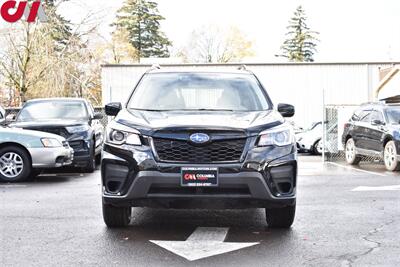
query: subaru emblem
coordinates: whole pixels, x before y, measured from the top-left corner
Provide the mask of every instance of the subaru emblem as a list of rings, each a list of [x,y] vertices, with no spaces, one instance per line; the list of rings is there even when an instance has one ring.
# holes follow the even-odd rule
[[[190,136],[190,140],[194,143],[199,144],[203,144],[208,142],[209,140],[210,142],[210,136],[206,134],[202,133],[195,133]]]

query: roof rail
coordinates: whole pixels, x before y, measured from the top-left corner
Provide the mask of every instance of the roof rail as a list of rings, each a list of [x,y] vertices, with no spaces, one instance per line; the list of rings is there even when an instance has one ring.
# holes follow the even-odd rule
[[[161,69],[161,66],[158,64],[153,64],[151,68],[149,69],[152,70],[157,70]]]
[[[362,103],[361,106],[372,105],[385,105],[385,101],[373,101],[375,102],[370,102]]]
[[[239,66],[238,69],[240,71],[249,71],[246,65],[242,64],[244,65]]]

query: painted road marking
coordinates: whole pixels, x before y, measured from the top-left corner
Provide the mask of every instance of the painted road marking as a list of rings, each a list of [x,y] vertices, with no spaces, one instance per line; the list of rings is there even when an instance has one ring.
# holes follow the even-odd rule
[[[392,186],[385,186],[375,187],[361,186],[356,188],[351,191],[353,192],[358,192],[375,191],[400,191],[400,185],[394,185]]]
[[[149,241],[173,253],[190,261],[193,261],[218,255],[234,251],[260,244],[258,243],[240,243],[224,242],[230,228],[198,227],[186,241],[159,241],[151,240]]]
[[[386,177],[387,175],[375,172],[369,171],[364,170],[356,168],[350,166],[346,166],[341,164],[331,162],[327,162],[327,164],[330,164],[335,166],[344,168],[350,170],[352,170],[365,173],[372,175],[383,176],[381,177]]]
[[[25,188],[28,186],[26,185],[22,185],[18,184],[20,185],[14,184],[7,184],[5,185],[0,185],[0,188],[12,188],[10,189],[15,188]]]

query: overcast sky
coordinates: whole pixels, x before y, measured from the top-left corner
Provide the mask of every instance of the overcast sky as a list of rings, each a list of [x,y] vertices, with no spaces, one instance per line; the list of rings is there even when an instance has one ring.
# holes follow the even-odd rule
[[[320,32],[321,43],[319,45],[316,60],[321,62],[374,61],[400,61],[400,0],[302,0],[292,0],[276,1],[254,0],[239,1],[229,0],[158,0],[160,13],[166,18],[161,27],[177,48],[184,45],[193,30],[203,25],[214,24],[222,26],[234,25],[239,27],[253,43],[258,61],[277,61],[274,57],[283,41],[289,19],[298,5],[302,4],[309,18],[309,25],[312,29]],[[110,31],[109,25],[115,17],[116,10],[123,4],[123,0],[72,0],[72,3],[65,4],[62,13],[67,17],[76,21],[86,14],[88,9],[101,11],[104,16],[101,32],[107,36]]]

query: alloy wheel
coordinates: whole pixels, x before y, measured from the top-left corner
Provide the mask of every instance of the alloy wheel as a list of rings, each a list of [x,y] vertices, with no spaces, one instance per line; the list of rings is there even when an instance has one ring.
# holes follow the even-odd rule
[[[397,152],[393,142],[389,142],[386,146],[385,148],[384,155],[384,161],[387,168],[390,169],[397,163]]]
[[[345,154],[347,162],[353,162],[356,155],[355,148],[354,140],[353,139],[349,139],[346,144]]]
[[[317,147],[317,152],[319,155],[323,154],[323,142],[321,139],[317,144],[316,149]]]
[[[7,152],[0,157],[0,173],[5,177],[9,179],[13,179],[19,176],[23,171],[24,167],[24,163],[22,158],[19,154],[12,152]]]

